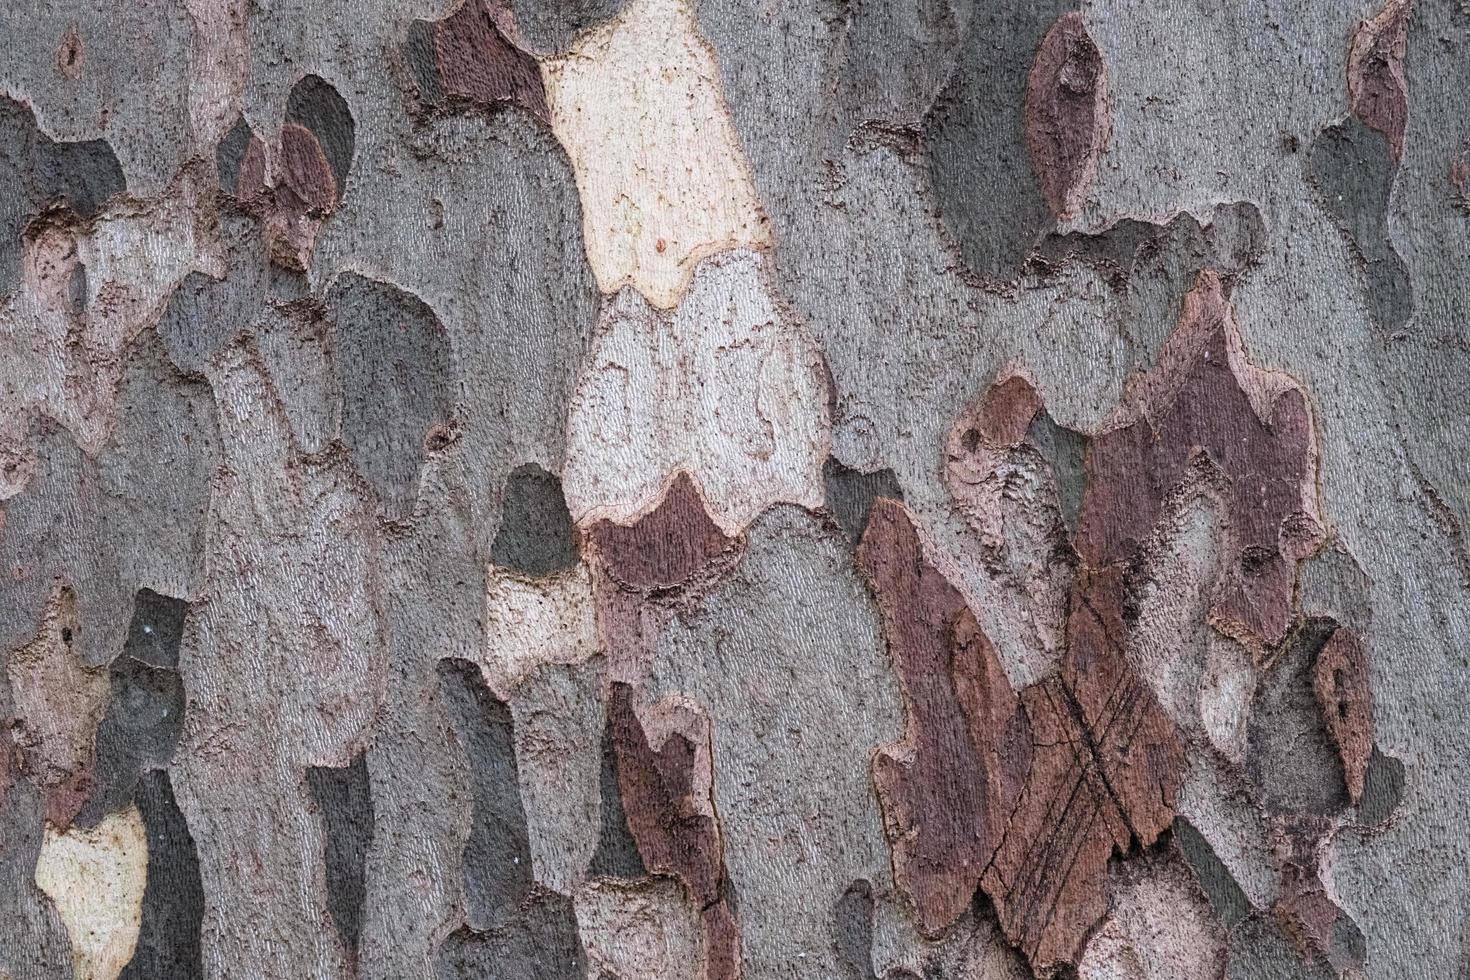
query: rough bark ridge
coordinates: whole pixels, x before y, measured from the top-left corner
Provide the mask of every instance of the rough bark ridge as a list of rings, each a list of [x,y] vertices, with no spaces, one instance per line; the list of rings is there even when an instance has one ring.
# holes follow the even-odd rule
[[[1470,670],[1469,456],[1470,8],[1458,0],[1369,0],[1277,5],[1144,0],[166,0],[21,0],[0,9],[0,777],[0,979],[720,980],[1215,980],[1470,976]]]

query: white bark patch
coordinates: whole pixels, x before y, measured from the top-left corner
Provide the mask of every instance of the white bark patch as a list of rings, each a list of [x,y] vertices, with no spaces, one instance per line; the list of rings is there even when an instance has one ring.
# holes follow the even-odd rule
[[[136,806],[108,816],[92,829],[73,827],[60,835],[48,824],[35,871],[35,883],[52,900],[71,938],[74,980],[115,980],[133,957],[141,925],[143,897],[146,883],[148,850],[144,823]]]
[[[488,687],[504,701],[527,675],[543,664],[579,664],[596,654],[599,646],[592,581],[586,565],[580,563],[569,570],[546,579],[527,579],[492,567],[487,571],[486,644],[480,666]]]
[[[571,158],[581,199],[587,255],[600,289],[609,294],[630,283],[654,306],[672,309],[699,259],[738,246],[768,244],[771,236],[722,97],[715,57],[699,35],[688,0],[633,0],[619,18],[584,35],[567,55],[542,63],[553,130]]]
[[[686,469],[701,488],[711,517],[727,534],[735,535],[770,505],[784,501],[815,509],[824,499],[821,468],[830,441],[826,391],[818,349],[771,296],[760,253],[741,250],[702,262],[684,299],[672,316],[653,309],[632,289],[607,300],[570,412],[563,488],[573,517],[580,525],[604,518],[627,524],[655,506],[675,472]]]

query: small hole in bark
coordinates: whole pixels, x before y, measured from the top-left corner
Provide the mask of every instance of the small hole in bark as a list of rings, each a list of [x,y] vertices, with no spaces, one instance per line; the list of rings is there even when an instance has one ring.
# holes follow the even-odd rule
[[[972,453],[976,451],[979,447],[981,442],[981,435],[978,429],[974,428],[970,428],[965,431],[962,436],[962,444],[965,450]]]
[[[70,645],[73,639],[73,630],[69,627],[64,627],[61,631],[61,638],[64,643]]]

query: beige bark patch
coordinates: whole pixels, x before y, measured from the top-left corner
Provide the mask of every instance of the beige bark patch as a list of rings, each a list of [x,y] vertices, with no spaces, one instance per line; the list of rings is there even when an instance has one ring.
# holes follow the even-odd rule
[[[673,308],[698,259],[729,248],[769,244],[770,234],[721,94],[715,57],[699,35],[688,0],[633,0],[619,18],[584,35],[567,55],[542,63],[553,130],[571,158],[581,199],[587,255],[600,289],[609,294],[630,283],[655,307]]]
[[[596,653],[599,645],[592,580],[586,565],[581,563],[568,570],[546,579],[527,579],[492,567],[487,571],[486,642],[481,668],[488,686],[502,699],[509,699],[514,688],[539,665],[551,663],[568,664],[582,663]]]
[[[1115,886],[1113,909],[1108,919],[1090,940],[1077,964],[1080,980],[1213,980],[1224,975],[1226,964],[1225,934],[1182,864],[1160,862],[1137,873]]]
[[[35,883],[54,903],[70,937],[75,980],[114,980],[132,959],[140,930],[148,853],[144,822],[136,806],[131,806],[125,811],[110,815],[93,828],[74,827],[61,834],[48,824],[35,871]]]

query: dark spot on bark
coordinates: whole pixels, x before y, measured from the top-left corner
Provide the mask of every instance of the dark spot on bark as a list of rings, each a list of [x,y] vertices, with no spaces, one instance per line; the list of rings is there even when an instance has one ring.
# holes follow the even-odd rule
[[[1035,263],[1040,271],[1078,261],[1095,268],[1115,290],[1124,291],[1144,271],[1164,276],[1169,284],[1162,291],[1175,297],[1192,287],[1203,269],[1212,268],[1229,275],[1240,275],[1262,255],[1268,242],[1264,221],[1257,207],[1248,201],[1217,205],[1210,221],[1203,225],[1191,214],[1184,211],[1162,224],[1129,218],[1120,219],[1097,233],[1074,232],[1048,234],[1038,249]]]
[[[255,134],[242,114],[216,147],[216,165],[220,191],[233,196],[242,196],[240,185],[246,153]]]
[[[130,623],[124,654],[152,666],[172,669],[177,667],[184,625],[189,608],[188,602],[145,589],[140,589],[135,598],[133,617]]]
[[[1252,912],[1251,904],[1229,870],[1216,854],[1208,842],[1187,820],[1179,816],[1173,824],[1173,842],[1192,869],[1216,916],[1227,929],[1232,929]]]
[[[147,874],[139,935],[133,958],[120,974],[120,980],[195,980],[204,976],[201,948],[201,930],[205,901],[195,845],[182,813],[178,809],[166,771],[152,771],[144,774],[138,785],[136,798],[145,823],[148,848]]]
[[[396,519],[411,515],[417,495],[418,476],[425,452],[425,435],[431,428],[448,424],[454,401],[450,345],[447,333],[433,311],[418,297],[381,282],[345,272],[336,282],[326,300],[334,323],[334,361],[343,392],[342,437],[360,471],[375,488],[384,514]]]
[[[491,549],[491,561],[496,565],[528,576],[545,576],[574,567],[579,559],[577,532],[566,504],[560,479],[537,465],[528,463],[512,471],[506,481],[500,526]]]
[[[1357,820],[1361,825],[1372,827],[1378,827],[1386,824],[1402,798],[1405,782],[1405,770],[1402,762],[1381,752],[1375,747],[1371,753],[1365,773],[1363,790],[1358,802]]]
[[[345,948],[354,959],[358,950],[362,920],[362,908],[366,892],[366,858],[374,834],[374,815],[369,776],[365,756],[361,753],[345,768],[309,767],[306,772],[308,787],[320,814],[325,840],[325,868],[329,911]]]
[[[623,804],[619,779],[617,755],[611,719],[604,727],[600,776],[600,831],[598,845],[589,868],[590,875],[630,879],[645,877],[647,871],[629,827]]]
[[[870,882],[861,879],[851,883],[834,907],[834,946],[843,978],[847,980],[878,980],[872,964],[874,902]]]
[[[674,589],[686,584],[722,557],[732,553],[737,543],[725,535],[709,516],[698,491],[688,474],[680,471],[658,506],[628,527],[605,520],[597,522],[591,530],[590,537],[607,571],[623,585],[636,591],[656,591]]]
[[[893,469],[882,469],[868,474],[848,467],[830,456],[824,465],[825,505],[847,536],[851,544],[856,545],[861,539],[875,501],[880,498],[903,500],[903,494]]]
[[[111,695],[107,711],[96,735],[96,781],[93,795],[77,818],[83,826],[93,826],[109,813],[123,809],[133,797],[134,788],[143,772],[166,766],[172,757],[181,734],[185,708],[184,686],[180,675],[173,669],[155,667],[125,654],[110,667]]]
[[[285,116],[286,126],[298,126],[309,132],[315,139],[333,177],[333,203],[339,203],[346,188],[347,179],[355,151],[355,123],[347,105],[335,88],[319,76],[307,75],[294,86],[288,98]],[[291,172],[291,149],[283,146],[288,180]],[[313,187],[320,182],[319,178],[312,178]]]
[[[88,298],[88,277],[85,265],[78,261],[68,283],[68,300],[74,315],[80,317],[85,314]]]
[[[1029,73],[1025,95],[1025,140],[1042,195],[1053,215],[1060,219],[1073,216],[1091,182],[1108,128],[1105,71],[1101,55],[1087,31],[1080,14],[1072,13],[1060,17],[1043,38]]]
[[[82,826],[94,826],[108,814],[124,809],[133,798],[135,787],[143,774],[166,766],[172,758],[182,731],[186,701],[182,678],[176,670],[188,603],[144,588],[137,593],[124,651],[109,667],[110,695],[106,713],[95,736],[96,774],[92,795],[76,819]]]
[[[1322,205],[1337,224],[1364,265],[1367,277],[1369,311],[1380,331],[1391,333],[1407,322],[1413,311],[1414,292],[1408,269],[1389,238],[1387,218],[1391,192],[1398,165],[1387,137],[1352,116],[1323,130],[1313,142],[1307,162],[1309,179],[1316,188]]]
[[[441,105],[447,96],[440,82],[435,46],[436,23],[431,21],[417,20],[410,24],[407,40],[404,47],[404,56],[418,91],[419,99],[427,105]]]
[[[1069,532],[1075,533],[1081,509],[1085,486],[1085,456],[1088,441],[1085,436],[1057,424],[1043,408],[1035,415],[1024,441],[1034,447],[1049,466],[1056,486],[1059,507],[1065,524]]]
[[[1319,655],[1338,628],[1331,620],[1312,619],[1303,623],[1264,677],[1256,693],[1248,725],[1247,776],[1265,804],[1274,811],[1282,813],[1336,814],[1349,804],[1344,766],[1318,704],[1313,677]]]
[[[471,830],[462,854],[467,918],[473,929],[484,930],[513,919],[522,903],[530,896],[534,885],[527,823],[519,787],[512,717],[509,707],[490,692],[478,668],[467,660],[447,659],[439,662],[440,685],[455,726],[455,735],[469,762],[474,801]]]

